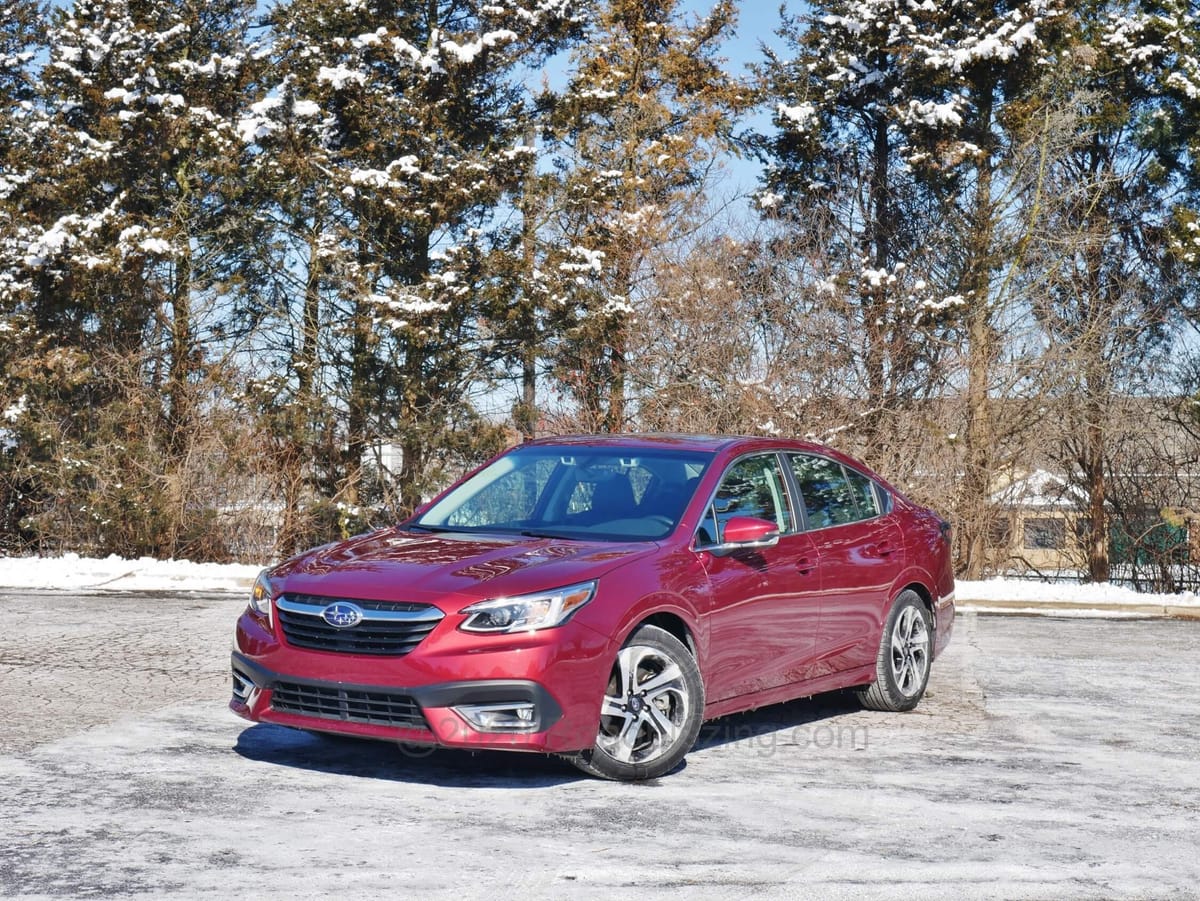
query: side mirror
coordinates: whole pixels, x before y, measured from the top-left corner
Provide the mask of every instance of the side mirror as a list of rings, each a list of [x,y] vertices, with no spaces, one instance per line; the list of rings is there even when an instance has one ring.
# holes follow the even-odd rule
[[[755,517],[736,516],[729,519],[724,526],[722,543],[705,549],[716,556],[724,556],[743,549],[769,547],[777,544],[780,536],[776,523]]]

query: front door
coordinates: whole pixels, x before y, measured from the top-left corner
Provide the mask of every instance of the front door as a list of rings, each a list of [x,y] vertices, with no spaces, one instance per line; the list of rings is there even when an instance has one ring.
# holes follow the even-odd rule
[[[697,549],[708,575],[711,590],[708,616],[710,653],[706,675],[708,700],[719,701],[806,678],[813,653],[820,614],[820,574],[817,548],[809,535],[796,529],[797,519],[789,503],[779,457],[773,453],[744,457],[730,465],[697,534]],[[751,516],[775,522],[782,534],[774,547],[740,549],[721,557],[704,551],[704,547],[720,544],[724,525],[733,516]]]

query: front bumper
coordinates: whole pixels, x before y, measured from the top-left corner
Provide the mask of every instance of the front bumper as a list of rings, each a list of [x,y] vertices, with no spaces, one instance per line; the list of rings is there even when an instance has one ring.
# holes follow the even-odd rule
[[[229,708],[245,719],[310,730],[409,743],[463,748],[560,752],[584,749],[594,744],[603,693],[613,654],[609,640],[575,623],[543,634],[475,639],[456,632],[431,637],[408,656],[385,658],[313,651],[290,647],[262,620],[248,614],[240,619],[232,658],[233,692]],[[514,728],[515,718],[505,715],[511,726],[492,731],[469,718],[478,711],[518,711],[526,719]]]

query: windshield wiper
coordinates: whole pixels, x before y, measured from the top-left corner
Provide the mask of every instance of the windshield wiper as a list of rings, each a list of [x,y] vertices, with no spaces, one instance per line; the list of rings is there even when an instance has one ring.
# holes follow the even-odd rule
[[[576,537],[572,536],[542,531],[532,530],[522,530],[520,533],[521,536],[526,537],[562,540],[578,540]]]

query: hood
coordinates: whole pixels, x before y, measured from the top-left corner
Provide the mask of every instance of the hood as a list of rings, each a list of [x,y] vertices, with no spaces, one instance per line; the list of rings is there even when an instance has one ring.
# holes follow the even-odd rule
[[[593,579],[633,559],[654,552],[657,546],[650,542],[620,543],[455,533],[429,533],[392,528],[317,548],[282,564],[271,572],[272,580],[287,592],[346,598],[436,603],[440,597],[453,595],[458,601],[510,596],[559,587]]]

